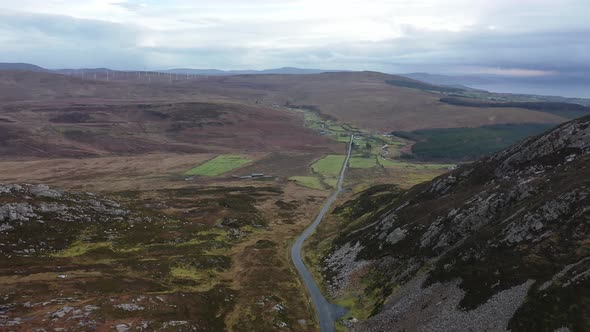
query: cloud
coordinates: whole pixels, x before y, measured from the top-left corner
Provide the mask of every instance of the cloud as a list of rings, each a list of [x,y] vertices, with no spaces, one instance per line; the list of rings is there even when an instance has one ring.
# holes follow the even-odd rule
[[[30,62],[56,68],[112,65],[119,68],[132,64],[142,50],[136,46],[141,38],[141,30],[133,26],[98,20],[79,19],[60,15],[17,13],[0,13],[0,37],[2,52],[0,56],[0,61],[9,61]]]
[[[471,73],[476,72],[523,76],[563,73],[590,72],[587,56],[590,52],[589,25],[587,20],[590,4],[587,0],[563,0],[558,2],[546,0],[445,0],[374,0],[370,2],[358,0],[227,0],[222,2],[209,0],[174,0],[168,1],[144,0],[79,1],[69,0],[22,0],[17,11],[5,0],[0,0],[0,61],[26,61],[49,67],[79,67],[104,66],[135,69],[143,68],[192,67],[231,69],[249,68],[258,69],[282,66],[296,66],[332,69],[375,70],[394,72],[422,71]]]

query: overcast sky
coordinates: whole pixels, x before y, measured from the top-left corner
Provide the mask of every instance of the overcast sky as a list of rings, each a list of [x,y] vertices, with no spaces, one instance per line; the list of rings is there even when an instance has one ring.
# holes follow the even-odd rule
[[[0,62],[28,62],[51,68],[106,67],[117,69],[159,69],[179,67],[233,69],[261,69],[287,66],[328,69],[373,70],[388,72],[493,73],[526,76],[549,75],[555,73],[590,73],[590,0],[279,0],[118,0],[110,1],[88,0],[0,0]]]

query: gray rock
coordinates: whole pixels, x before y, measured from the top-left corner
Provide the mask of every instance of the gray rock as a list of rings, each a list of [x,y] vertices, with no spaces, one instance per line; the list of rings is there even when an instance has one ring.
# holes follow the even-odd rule
[[[68,206],[67,206],[63,204],[59,204],[54,202],[52,203],[47,203],[43,202],[39,204],[39,208],[40,212],[45,213],[63,213],[69,210]]]
[[[166,322],[163,324],[163,328],[174,327],[182,326],[184,325],[188,325],[188,321],[183,321],[177,320],[175,321],[170,321]]]
[[[115,305],[115,307],[126,311],[141,311],[145,309],[145,308],[136,304],[118,304],[120,305]]]
[[[39,184],[41,185],[37,185],[30,187],[29,191],[32,195],[40,197],[54,198],[58,198],[63,196],[62,192],[61,192],[57,190],[50,189],[48,185]]]
[[[23,187],[19,185],[15,184],[6,184],[4,185],[0,184],[0,194],[9,194],[14,192],[18,192],[23,190]]]
[[[33,212],[33,208],[30,204],[26,203],[9,203],[0,206],[0,221],[6,221],[10,223],[21,222],[26,222],[33,218],[38,216]]]
[[[348,243],[333,252],[326,258],[324,271],[329,270],[336,273],[332,279],[328,281],[327,290],[333,297],[337,297],[349,284],[352,274],[356,271],[366,266],[370,262],[356,261],[356,258],[362,247],[358,241],[353,247]]]
[[[130,328],[129,325],[125,324],[119,324],[115,326],[116,331],[119,332],[124,332],[129,331]]]
[[[7,223],[2,223],[4,224],[0,224],[0,232],[8,231],[14,229],[14,227]]]
[[[53,313],[52,313],[50,317],[53,319],[57,319],[62,318],[69,313],[75,309],[75,308],[68,306],[64,306],[64,307],[59,310],[58,310]]]
[[[387,236],[386,241],[387,242],[391,244],[393,244],[397,243],[405,238],[407,234],[406,230],[400,228],[396,228]]]
[[[433,331],[505,331],[509,321],[513,314],[523,303],[528,290],[534,281],[530,280],[522,284],[500,292],[476,309],[469,311],[465,311],[458,308],[458,304],[465,294],[458,286],[461,282],[457,280],[444,284],[436,283],[423,290],[421,286],[425,280],[425,276],[418,276],[397,291],[390,301],[379,314],[365,321],[352,325],[351,331],[390,331],[393,325],[397,331],[407,330],[428,332]]]

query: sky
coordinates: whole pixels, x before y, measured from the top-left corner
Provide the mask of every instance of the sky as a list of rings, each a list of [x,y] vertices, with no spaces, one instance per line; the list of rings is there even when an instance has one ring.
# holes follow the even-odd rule
[[[108,67],[115,69],[150,70],[171,68],[262,69],[285,67],[356,70],[372,70],[392,73],[425,72],[448,74],[494,74],[525,77],[534,77],[559,74],[574,75],[590,75],[590,0],[305,0],[108,0],[0,0],[0,62],[27,62],[50,68]]]

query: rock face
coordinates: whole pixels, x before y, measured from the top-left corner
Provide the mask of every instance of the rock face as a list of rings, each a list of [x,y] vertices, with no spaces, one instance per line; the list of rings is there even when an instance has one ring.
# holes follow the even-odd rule
[[[323,267],[328,289],[336,296],[351,287],[362,287],[375,295],[372,317],[355,324],[352,330],[369,331],[421,330],[428,331],[455,330],[466,331],[493,330],[532,331],[551,331],[561,329],[576,331],[590,331],[590,322],[587,315],[590,310],[590,162],[590,118],[586,117],[562,125],[538,137],[532,138],[490,157],[458,169],[403,193],[390,192],[387,201],[382,200],[387,191],[361,195],[337,211],[348,211],[364,206],[372,208],[351,214],[340,213],[350,222],[333,242],[332,248],[323,258]],[[372,199],[381,200],[378,205],[366,203]],[[352,285],[349,281],[353,277],[362,282]],[[356,218],[367,213],[361,221]]]

